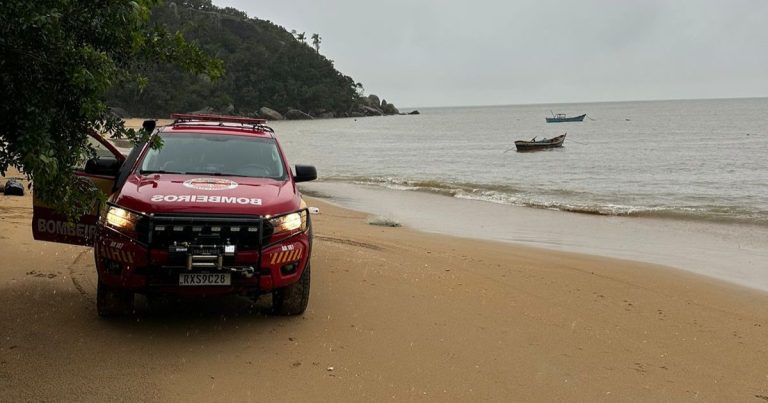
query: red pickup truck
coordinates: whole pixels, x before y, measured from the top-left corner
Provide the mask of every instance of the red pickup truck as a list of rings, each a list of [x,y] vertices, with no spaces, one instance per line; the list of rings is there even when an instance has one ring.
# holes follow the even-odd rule
[[[132,312],[134,294],[202,297],[236,293],[254,297],[271,292],[274,312],[283,315],[298,315],[305,311],[309,300],[312,233],[310,214],[295,183],[317,179],[316,168],[298,164],[292,173],[273,130],[260,119],[210,115],[175,114],[173,124],[155,129],[153,121],[145,122],[145,128],[162,138],[163,146],[156,150],[146,144],[136,145],[126,156],[104,138],[94,136],[98,156],[85,162],[77,172],[107,194],[107,202],[75,223],[69,222],[52,208],[34,201],[33,230],[34,239],[93,246],[98,277],[97,310],[100,316],[122,315]]]

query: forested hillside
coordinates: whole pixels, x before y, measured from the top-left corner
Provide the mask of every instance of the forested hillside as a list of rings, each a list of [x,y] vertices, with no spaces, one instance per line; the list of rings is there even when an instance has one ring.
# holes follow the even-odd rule
[[[109,92],[108,101],[110,105],[124,109],[131,115],[161,117],[173,112],[189,112],[210,108],[214,111],[244,115],[256,115],[261,107],[268,107],[283,113],[296,109],[314,116],[344,116],[370,114],[363,106],[381,109],[381,105],[370,105],[369,98],[360,98],[361,85],[335,69],[333,63],[319,52],[303,34],[297,35],[269,21],[248,17],[244,12],[231,8],[220,8],[211,4],[210,0],[169,1],[153,10],[151,20],[173,32],[181,32],[188,41],[195,43],[210,54],[225,61],[225,73],[222,79],[213,82],[202,76],[193,76],[174,67],[165,66],[137,67],[136,72],[149,80],[145,86],[133,81],[119,83]]]

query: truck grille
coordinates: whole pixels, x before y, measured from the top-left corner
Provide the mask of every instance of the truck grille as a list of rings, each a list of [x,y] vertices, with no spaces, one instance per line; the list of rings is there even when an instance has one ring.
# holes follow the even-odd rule
[[[149,245],[153,248],[167,248],[171,246],[189,244],[203,246],[208,245],[212,246],[228,244],[236,246],[238,250],[249,249],[259,249],[260,245],[266,243],[274,231],[268,219],[248,217],[230,216],[197,216],[175,215],[158,215],[151,218],[149,228],[150,232]]]

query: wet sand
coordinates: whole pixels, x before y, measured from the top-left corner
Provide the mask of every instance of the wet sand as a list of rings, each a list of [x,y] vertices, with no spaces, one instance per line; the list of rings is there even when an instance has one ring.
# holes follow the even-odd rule
[[[768,227],[755,225],[680,220],[663,218],[607,216],[574,213],[523,207],[477,200],[462,199],[426,192],[393,190],[380,187],[321,181],[302,184],[302,189],[318,195],[326,195],[329,201],[342,206],[386,217],[423,231],[484,240],[494,240],[555,250],[590,254],[670,266],[768,292]]]
[[[760,401],[768,399],[768,294],[662,266],[488,241],[472,240],[367,224],[368,215],[309,199],[322,213],[313,216],[316,238],[310,306],[303,316],[292,318],[267,316],[268,298],[256,304],[237,298],[149,308],[139,300],[137,315],[121,320],[98,320],[95,310],[95,272],[90,249],[31,240],[31,197],[0,197],[0,395],[4,401],[103,401],[107,400],[214,401],[399,401],[403,400],[464,401]]]

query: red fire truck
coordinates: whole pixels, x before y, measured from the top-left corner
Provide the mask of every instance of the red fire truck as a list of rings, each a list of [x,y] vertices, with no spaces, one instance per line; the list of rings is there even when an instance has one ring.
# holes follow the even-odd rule
[[[98,277],[97,310],[100,316],[122,315],[132,311],[134,294],[203,297],[235,293],[254,297],[271,292],[275,314],[296,315],[304,312],[309,300],[312,233],[310,215],[296,184],[316,179],[316,168],[298,164],[292,172],[273,130],[260,119],[213,115],[175,114],[173,124],[155,129],[153,120],[145,122],[145,127],[163,140],[161,149],[138,143],[130,152],[122,153],[109,140],[93,135],[98,150],[97,157],[84,162],[77,173],[108,195],[106,203],[73,223],[48,206],[35,201],[33,223],[34,239],[93,246]]]

